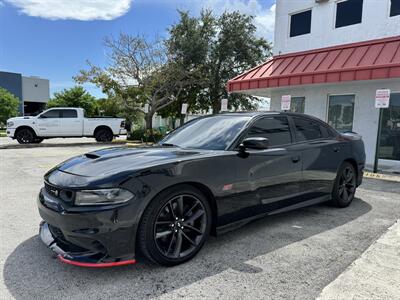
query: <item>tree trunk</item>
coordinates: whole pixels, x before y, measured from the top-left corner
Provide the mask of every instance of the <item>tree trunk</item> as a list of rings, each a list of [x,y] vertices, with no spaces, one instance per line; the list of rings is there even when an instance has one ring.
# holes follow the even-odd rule
[[[152,130],[152,127],[153,123],[152,125],[153,115],[155,113],[150,112],[145,115],[145,129],[148,130],[148,129]]]
[[[213,114],[217,114],[219,113],[221,108],[221,104],[219,100],[219,99],[215,100],[214,100],[212,104]]]
[[[180,119],[180,126],[182,126],[184,124],[185,118],[186,115],[181,114]]]

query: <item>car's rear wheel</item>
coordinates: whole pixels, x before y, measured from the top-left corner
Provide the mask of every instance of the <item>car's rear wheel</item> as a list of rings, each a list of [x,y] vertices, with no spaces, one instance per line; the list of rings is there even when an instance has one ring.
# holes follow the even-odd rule
[[[207,200],[203,194],[198,190],[189,185],[179,185],[163,192],[154,198],[145,211],[139,227],[138,238],[139,248],[142,254],[149,260],[161,265],[170,266],[176,265],[187,261],[196,255],[203,245],[209,235],[211,224],[211,211]]]
[[[340,167],[335,181],[332,193],[332,198],[331,202],[334,206],[341,207],[347,207],[353,201],[356,190],[356,185],[357,177],[356,172],[352,164],[348,162],[344,162]]]
[[[95,138],[97,142],[111,142],[113,139],[113,134],[110,129],[106,128],[101,128],[97,130],[95,134]]]
[[[27,144],[35,142],[36,136],[33,130],[28,128],[22,128],[18,130],[15,136],[19,144]]]

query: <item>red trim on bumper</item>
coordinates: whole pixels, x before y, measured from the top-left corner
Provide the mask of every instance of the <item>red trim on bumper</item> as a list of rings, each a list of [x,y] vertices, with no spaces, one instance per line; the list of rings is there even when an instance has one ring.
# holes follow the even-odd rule
[[[58,258],[64,263],[77,266],[84,267],[91,267],[96,268],[109,267],[120,266],[134,264],[136,263],[136,260],[128,260],[116,262],[100,263],[87,263],[75,261],[67,259],[60,255],[58,255]]]

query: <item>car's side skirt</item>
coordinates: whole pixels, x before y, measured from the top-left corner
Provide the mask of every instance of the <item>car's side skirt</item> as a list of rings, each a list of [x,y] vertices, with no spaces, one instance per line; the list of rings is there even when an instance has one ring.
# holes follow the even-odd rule
[[[321,203],[331,200],[331,195],[326,195],[318,197],[312,199],[300,202],[289,206],[272,211],[252,216],[232,223],[217,227],[216,231],[217,235],[225,233],[234,230],[243,226],[248,223],[257,219],[262,218],[269,215],[272,215],[289,211]]]

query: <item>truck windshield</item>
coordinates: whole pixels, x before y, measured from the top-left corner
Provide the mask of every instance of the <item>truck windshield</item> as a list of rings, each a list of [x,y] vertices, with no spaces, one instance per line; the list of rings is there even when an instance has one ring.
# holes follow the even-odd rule
[[[165,137],[160,143],[161,145],[170,146],[177,146],[183,148],[189,148],[213,150],[224,150],[228,147],[250,119],[250,116],[224,115],[220,115],[209,117],[196,119],[180,127]]]

